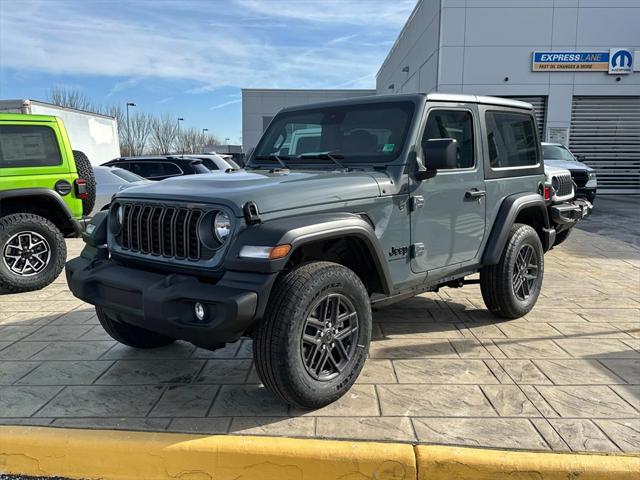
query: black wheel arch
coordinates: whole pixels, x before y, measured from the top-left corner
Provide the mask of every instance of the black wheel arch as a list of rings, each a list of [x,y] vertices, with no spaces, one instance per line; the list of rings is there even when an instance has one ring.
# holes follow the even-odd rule
[[[552,248],[555,237],[555,231],[551,226],[547,207],[544,199],[539,193],[518,193],[506,197],[501,204],[483,253],[482,265],[494,265],[498,263],[508,239],[513,223],[523,223],[529,225],[535,229],[539,236],[545,252]]]
[[[47,188],[27,188],[23,189],[15,189],[4,191],[0,191],[0,217],[15,213],[31,213],[39,215],[50,220],[66,236],[78,236],[82,233],[82,228],[80,224],[74,217],[69,207],[57,193]]]
[[[311,215],[288,217],[249,226],[240,233],[231,246],[225,260],[224,269],[272,273],[284,270],[293,263],[320,260],[334,261],[351,268],[361,277],[366,277],[362,268],[370,268],[372,276],[363,280],[370,291],[390,294],[392,290],[392,281],[385,257],[371,224],[365,216],[351,213],[324,213]],[[292,246],[291,251],[286,257],[278,260],[248,259],[239,257],[240,250],[244,245],[273,246],[287,244]],[[341,256],[336,253],[346,248],[350,255]]]

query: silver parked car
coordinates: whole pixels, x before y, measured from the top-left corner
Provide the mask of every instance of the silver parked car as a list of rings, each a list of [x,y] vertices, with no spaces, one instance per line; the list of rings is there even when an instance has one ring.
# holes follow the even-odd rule
[[[106,209],[111,201],[112,196],[119,191],[130,186],[141,185],[146,183],[150,183],[150,181],[136,174],[124,169],[117,167],[93,166],[96,182],[96,193],[95,206],[92,212],[93,213]]]

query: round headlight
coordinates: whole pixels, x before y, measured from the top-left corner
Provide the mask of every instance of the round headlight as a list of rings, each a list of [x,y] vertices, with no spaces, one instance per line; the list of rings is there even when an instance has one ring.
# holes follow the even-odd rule
[[[227,213],[221,211],[215,216],[214,223],[214,232],[217,239],[223,244],[230,233],[231,229],[231,222],[229,217]]]
[[[560,180],[556,177],[553,177],[552,180],[552,187],[554,191],[558,191],[560,186],[559,181]]]

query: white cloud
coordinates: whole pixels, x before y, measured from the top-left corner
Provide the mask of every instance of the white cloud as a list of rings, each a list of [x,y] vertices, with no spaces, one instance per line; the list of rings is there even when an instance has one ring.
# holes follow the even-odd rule
[[[144,82],[152,82],[154,78],[188,80],[196,83],[189,93],[203,93],[227,86],[277,88],[328,88],[336,86],[372,87],[373,77],[386,53],[387,49],[371,47],[381,39],[367,27],[385,25],[398,31],[411,9],[415,0],[388,1],[277,1],[237,0],[226,9],[217,9],[226,16],[212,27],[207,17],[218,13],[210,2],[182,1],[124,3],[80,2],[74,3],[37,0],[3,4],[0,20],[0,55],[3,67],[59,74],[122,77],[127,79],[115,84],[110,94]],[[316,36],[308,41],[311,28]],[[246,24],[255,28],[242,28]]]
[[[241,99],[234,99],[236,100],[232,100],[221,103],[214,106],[210,107],[210,110],[215,110],[223,108],[232,105],[237,104],[241,102]]]

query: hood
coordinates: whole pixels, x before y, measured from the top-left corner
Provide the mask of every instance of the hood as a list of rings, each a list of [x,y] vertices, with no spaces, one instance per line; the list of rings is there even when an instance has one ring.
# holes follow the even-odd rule
[[[549,165],[545,163],[544,167],[545,175],[551,177],[549,176],[558,175],[570,175],[570,171],[567,169]]]
[[[581,162],[576,161],[558,160],[546,160],[545,158],[544,163],[549,166],[571,170],[579,170],[594,171],[594,169],[585,164]]]
[[[335,171],[294,171],[278,173],[266,171],[243,171],[228,173],[223,172],[176,177],[141,186],[128,188],[120,193],[118,197],[155,199],[180,202],[209,203],[221,203],[233,208],[237,216],[242,214],[242,206],[249,201],[255,202],[261,214],[283,210],[335,203],[380,196],[381,189],[376,177],[382,182],[389,179],[385,173],[356,171],[349,172]]]

